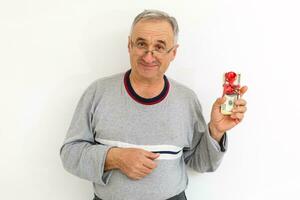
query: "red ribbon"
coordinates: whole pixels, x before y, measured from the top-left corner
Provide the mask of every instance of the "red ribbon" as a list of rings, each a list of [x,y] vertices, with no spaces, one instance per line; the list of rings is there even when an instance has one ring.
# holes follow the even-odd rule
[[[223,85],[224,90],[223,91],[223,95],[225,94],[230,95],[235,94],[239,94],[239,90],[240,86],[239,84],[237,85],[234,84],[235,79],[236,81],[237,75],[235,72],[228,72],[226,73],[225,74],[225,83]]]

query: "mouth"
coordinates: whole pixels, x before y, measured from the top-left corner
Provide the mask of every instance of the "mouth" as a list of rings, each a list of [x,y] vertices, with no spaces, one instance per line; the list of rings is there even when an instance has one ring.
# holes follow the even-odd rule
[[[158,67],[158,64],[156,63],[146,64],[148,63],[139,62],[139,65],[143,66],[141,67],[150,68],[154,68]]]

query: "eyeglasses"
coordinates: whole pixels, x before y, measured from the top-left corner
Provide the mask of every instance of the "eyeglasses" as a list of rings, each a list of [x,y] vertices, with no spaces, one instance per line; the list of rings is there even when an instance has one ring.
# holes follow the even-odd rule
[[[164,44],[158,43],[154,45],[154,49],[150,51],[146,42],[144,41],[137,41],[135,44],[131,39],[131,46],[135,47],[136,53],[141,56],[148,54],[148,52],[151,52],[152,57],[153,56],[162,58],[163,57],[169,53],[173,50],[175,46],[169,49],[165,49],[167,48],[163,45]]]

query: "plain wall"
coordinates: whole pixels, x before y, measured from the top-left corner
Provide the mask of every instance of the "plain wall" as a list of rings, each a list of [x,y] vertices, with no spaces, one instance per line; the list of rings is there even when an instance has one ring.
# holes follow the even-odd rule
[[[192,88],[197,94],[202,104],[205,118],[209,122],[211,105],[222,94],[222,73],[232,70],[242,73],[242,85],[246,85],[250,88],[244,97],[248,103],[248,109],[244,121],[228,133],[229,147],[221,165],[216,172],[202,174],[189,170],[189,184],[186,193],[189,200],[263,200],[300,199],[299,192],[300,188],[299,127],[300,114],[299,97],[299,49],[300,45],[299,6],[298,1],[254,0],[160,1],[156,0],[148,1],[51,0],[13,0],[0,2],[0,134],[1,138],[0,147],[0,199],[51,200],[55,199],[68,200],[93,199],[92,183],[69,174],[63,168],[58,154],[68,128],[76,105],[84,90],[95,79],[124,71],[130,68],[127,47],[127,38],[133,18],[144,9],[152,8],[164,10],[177,18],[180,27],[178,56],[170,65],[167,75]]]

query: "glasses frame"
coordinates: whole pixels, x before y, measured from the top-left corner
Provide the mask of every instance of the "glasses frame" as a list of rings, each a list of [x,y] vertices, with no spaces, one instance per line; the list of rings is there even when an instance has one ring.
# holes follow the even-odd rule
[[[134,43],[132,39],[130,39],[131,47],[134,47],[139,50],[143,50],[145,52],[141,55],[143,56],[148,54],[148,52],[151,52],[151,55],[154,56],[162,57],[170,53],[176,46],[177,45],[175,45],[169,49],[164,51],[165,52],[159,52],[156,50],[152,50],[150,51],[148,47],[148,49],[144,48],[140,48]],[[156,52],[155,54],[153,53]]]

